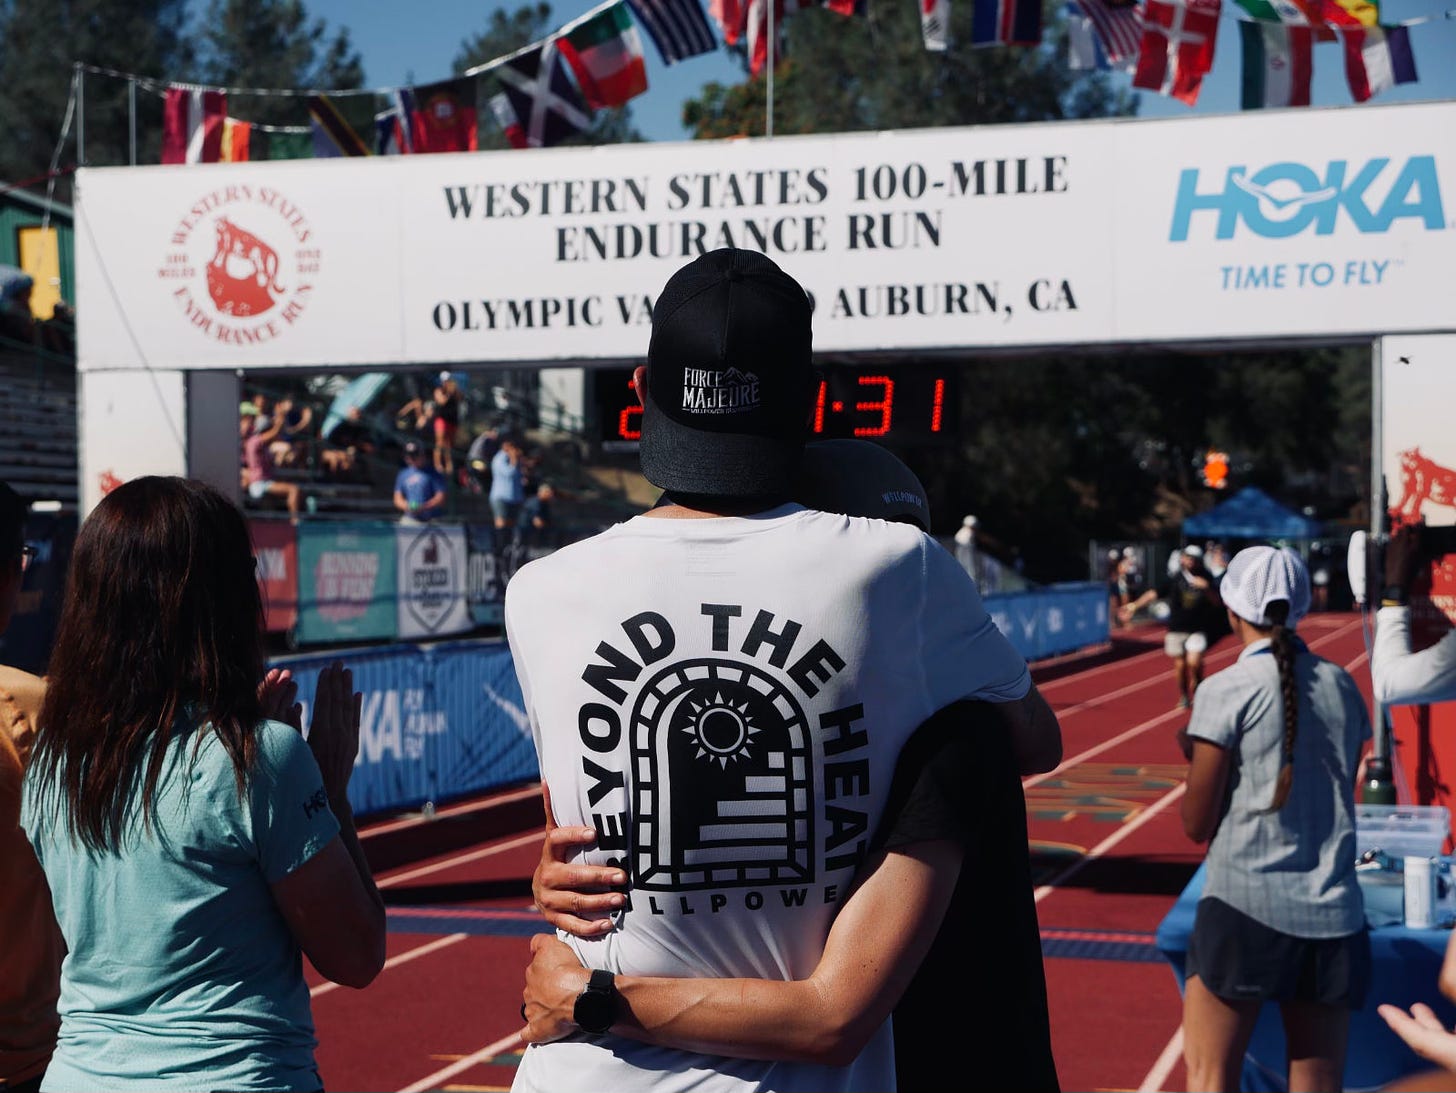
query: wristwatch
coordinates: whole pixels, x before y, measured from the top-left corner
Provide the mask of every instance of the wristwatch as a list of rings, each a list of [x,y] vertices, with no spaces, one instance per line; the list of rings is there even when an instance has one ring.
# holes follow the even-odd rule
[[[613,973],[605,970],[593,970],[585,987],[574,1002],[573,1020],[583,1031],[593,1034],[602,1034],[608,1032],[617,1019],[619,996],[615,986]]]

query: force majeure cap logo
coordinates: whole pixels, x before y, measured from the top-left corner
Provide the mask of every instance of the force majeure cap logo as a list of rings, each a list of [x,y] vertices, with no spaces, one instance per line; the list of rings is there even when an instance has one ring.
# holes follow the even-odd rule
[[[158,276],[170,292],[187,324],[211,341],[246,347],[278,339],[303,318],[314,290],[321,255],[313,231],[301,207],[273,188],[232,184],[207,193],[190,206],[175,225]]]
[[[1286,161],[1270,164],[1252,172],[1244,165],[1229,166],[1218,189],[1200,189],[1200,169],[1184,169],[1179,176],[1169,238],[1173,242],[1187,241],[1196,217],[1201,224],[1213,219],[1213,238],[1232,239],[1241,221],[1248,233],[1265,238],[1288,238],[1313,228],[1316,235],[1332,235],[1342,219],[1361,233],[1384,233],[1400,220],[1414,220],[1429,231],[1445,229],[1446,222],[1434,156],[1420,155],[1399,162],[1381,156],[1362,163],[1333,159],[1321,170],[1303,163]]]
[[[710,414],[724,414],[752,411],[760,406],[760,381],[756,374],[733,367],[725,369],[688,368],[684,370],[682,409],[691,413]]]

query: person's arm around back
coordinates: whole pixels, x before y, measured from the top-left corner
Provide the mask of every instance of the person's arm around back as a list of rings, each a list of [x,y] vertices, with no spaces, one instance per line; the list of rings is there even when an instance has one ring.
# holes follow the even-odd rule
[[[372,982],[385,962],[385,907],[359,842],[346,792],[358,748],[361,695],[352,692],[352,673],[337,663],[319,673],[308,743],[319,765],[330,808],[339,823],[340,833],[312,858],[270,886],[273,897],[299,946],[320,974],[339,984],[360,989]]]
[[[1019,773],[1023,775],[1042,773],[1052,770],[1061,762],[1063,751],[1062,737],[1058,718],[1034,683],[1026,694],[1019,702],[993,703],[993,708],[1004,717],[1011,735]]]
[[[959,872],[963,851],[954,841],[938,840],[911,844],[871,859],[868,875],[837,914],[818,966],[805,980],[615,977],[622,1004],[613,1034],[663,1046],[741,1058],[783,1060],[843,1067],[854,1060],[888,1017],[924,957],[948,906]],[[577,1031],[572,1009],[589,975],[570,948],[550,935],[535,935],[524,995],[528,1042],[547,1042]]]

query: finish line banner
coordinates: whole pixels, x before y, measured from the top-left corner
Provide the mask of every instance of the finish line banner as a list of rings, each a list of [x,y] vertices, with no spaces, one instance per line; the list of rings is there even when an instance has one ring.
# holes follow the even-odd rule
[[[955,349],[1421,332],[1456,328],[1446,291],[1456,280],[1450,221],[1456,181],[1456,102],[1166,119],[1127,119],[746,140],[350,159],[81,169],[76,179],[79,368],[83,370],[322,367],[638,360],[646,350],[654,300],[671,273],[701,252],[729,245],[767,252],[815,297],[815,348],[821,351]]]

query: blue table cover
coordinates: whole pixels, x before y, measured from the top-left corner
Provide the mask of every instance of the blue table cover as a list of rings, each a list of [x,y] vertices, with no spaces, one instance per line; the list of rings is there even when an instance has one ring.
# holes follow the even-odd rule
[[[1379,1004],[1392,1003],[1407,1009],[1417,1000],[1428,1004],[1449,1028],[1456,1022],[1456,1007],[1439,994],[1437,979],[1450,931],[1446,929],[1412,929],[1371,913],[1373,970],[1372,985],[1363,1008],[1352,1015],[1343,1089],[1353,1092],[1375,1090],[1407,1074],[1431,1069],[1433,1065],[1417,1056],[1392,1032],[1377,1012]],[[1243,1066],[1242,1088],[1250,1093],[1287,1093],[1285,1040],[1276,1004],[1266,1004],[1255,1029]],[[1184,985],[1186,951],[1205,877],[1205,867],[1201,865],[1160,925],[1155,944],[1172,966],[1181,994]]]

